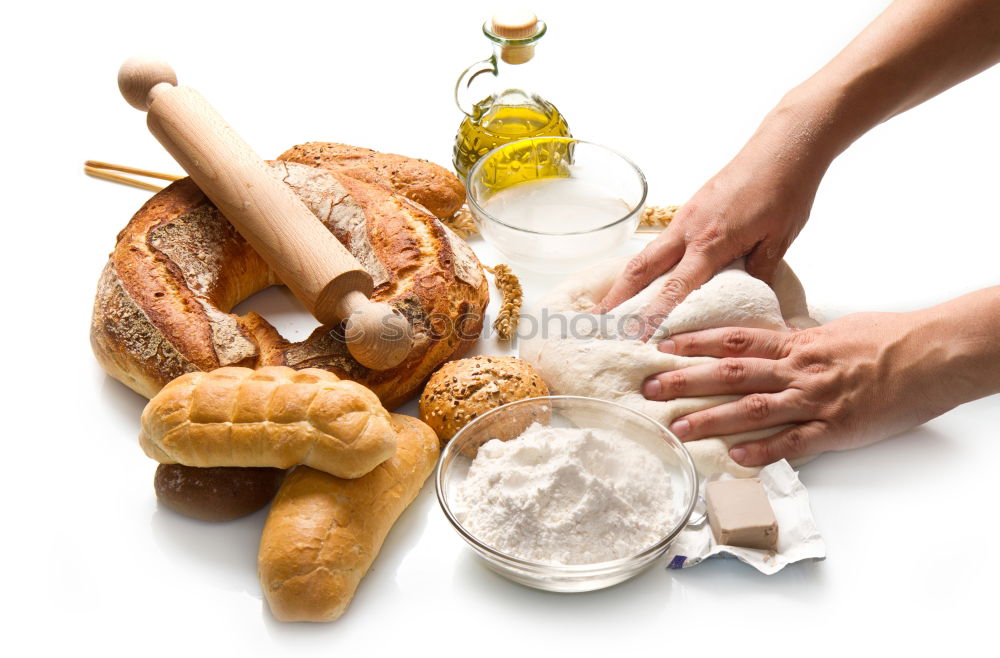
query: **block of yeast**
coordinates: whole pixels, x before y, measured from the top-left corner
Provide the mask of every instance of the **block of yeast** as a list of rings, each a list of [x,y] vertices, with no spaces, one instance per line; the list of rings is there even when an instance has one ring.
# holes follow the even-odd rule
[[[777,550],[778,534],[778,525],[772,508],[761,481],[757,478],[739,478],[713,481],[706,484],[706,497],[709,521],[717,543],[732,546],[773,551]]]

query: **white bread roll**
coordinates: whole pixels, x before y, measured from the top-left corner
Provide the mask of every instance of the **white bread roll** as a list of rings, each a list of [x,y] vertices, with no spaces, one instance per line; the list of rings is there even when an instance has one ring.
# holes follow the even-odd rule
[[[363,477],[352,480],[341,479],[307,467],[298,467],[286,478],[273,503],[263,531],[258,560],[259,575],[264,595],[274,616],[281,621],[331,621],[340,617],[348,606],[361,580],[376,557],[391,527],[415,497],[435,466],[439,453],[439,440],[429,427],[415,418],[392,413],[392,422],[397,431],[397,449],[394,456]]]

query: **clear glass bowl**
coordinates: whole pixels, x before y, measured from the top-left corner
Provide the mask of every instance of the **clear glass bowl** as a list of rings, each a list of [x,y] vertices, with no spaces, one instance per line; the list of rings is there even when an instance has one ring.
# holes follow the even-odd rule
[[[693,461],[681,442],[662,425],[646,415],[616,403],[593,398],[573,396],[550,396],[513,402],[490,411],[469,423],[446,446],[436,471],[436,491],[441,508],[455,529],[493,571],[517,583],[544,590],[563,592],[584,592],[611,586],[635,576],[664,554],[675,537],[688,523],[697,500],[698,480]],[[486,544],[464,528],[452,512],[451,503],[459,485],[464,479],[479,447],[491,439],[509,440],[516,437],[534,421],[546,426],[596,428],[619,431],[660,458],[671,475],[673,493],[671,521],[659,541],[633,556],[605,562],[581,565],[556,565],[533,562],[506,554]]]
[[[469,209],[484,240],[503,254],[510,263],[532,270],[549,273],[569,273],[594,260],[626,253],[628,241],[637,228],[646,199],[647,185],[644,175],[633,162],[610,148],[568,137],[532,137],[496,147],[476,162],[467,179],[467,200]]]

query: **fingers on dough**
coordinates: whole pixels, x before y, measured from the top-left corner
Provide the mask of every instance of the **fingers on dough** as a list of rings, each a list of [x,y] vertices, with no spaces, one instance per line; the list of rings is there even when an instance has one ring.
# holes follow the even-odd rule
[[[590,336],[574,336],[562,331],[549,331],[522,338],[520,355],[534,365],[556,395],[586,395],[615,401],[643,412],[668,426],[676,419],[695,410],[732,402],[729,396],[694,396],[665,401],[648,400],[639,393],[642,383],[655,374],[707,363],[708,359],[658,351],[652,343],[643,344],[612,333]],[[775,330],[776,334],[784,333],[787,323],[802,328],[817,324],[806,315],[805,295],[798,281],[782,261],[772,288],[745,273],[739,263],[725,269],[687,298],[666,321],[664,334],[677,338],[684,332],[697,332],[714,327],[742,326],[752,330]],[[541,298],[532,311],[537,317],[547,312],[555,320],[571,318],[592,306],[596,300],[607,298],[624,266],[624,260],[604,266],[599,264],[571,276]],[[784,429],[773,420],[773,425],[756,431],[691,441],[686,445],[702,478],[724,471],[740,478],[755,475],[759,469],[738,464],[729,454],[730,447],[744,442],[759,440]],[[632,314],[639,315],[656,294],[660,285],[658,281],[615,309],[616,315]],[[789,317],[800,314],[803,319],[793,322]]]
[[[692,366],[670,372],[661,373],[645,381],[643,385],[643,394],[647,399],[664,401],[683,397],[753,393],[774,393],[784,390],[788,384],[788,378],[780,373],[775,360],[750,358],[746,359],[726,358],[713,363]]]
[[[684,441],[716,436],[722,436],[775,427],[780,425],[811,420],[806,409],[796,403],[797,391],[787,390],[778,393],[753,393],[742,398],[687,415],[677,419],[671,424],[670,429]]]
[[[595,313],[604,314],[636,295],[661,275],[673,267],[684,256],[684,244],[680,239],[675,237],[668,231],[652,242],[638,254],[629,260],[624,269],[620,272],[611,288],[594,310]]]
[[[660,326],[668,314],[682,302],[690,293],[699,288],[713,276],[718,268],[703,254],[696,252],[688,252],[663,284],[655,299],[648,305],[643,314],[645,320],[646,330],[643,340],[648,340]]]
[[[792,334],[778,331],[737,327],[710,329],[671,336],[672,345],[664,345],[661,350],[684,356],[709,356],[721,358],[730,357],[777,359],[786,357],[789,353],[789,340]]]
[[[739,464],[745,467],[763,466],[784,459],[791,461],[809,456],[814,456],[825,451],[825,425],[818,420],[786,428],[767,438],[737,444],[730,451],[730,456]]]

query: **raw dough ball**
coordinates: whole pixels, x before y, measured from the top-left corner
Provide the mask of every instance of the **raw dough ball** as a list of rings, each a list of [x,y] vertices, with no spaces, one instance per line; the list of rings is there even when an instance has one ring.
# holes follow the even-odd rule
[[[618,402],[646,414],[666,425],[681,416],[733,400],[739,396],[709,396],[678,399],[664,402],[646,400],[641,393],[641,383],[651,375],[716,360],[709,357],[682,357],[659,352],[655,345],[670,334],[710,328],[736,326],[780,330],[811,327],[817,324],[809,315],[803,289],[792,271],[782,262],[778,268],[773,288],[745,273],[740,262],[733,264],[694,292],[668,316],[648,343],[627,339],[625,318],[640,313],[654,298],[668,275],[660,277],[635,297],[623,303],[605,317],[586,313],[607,293],[626,263],[617,260],[574,275],[544,296],[533,311],[533,317],[545,323],[521,339],[520,355],[537,369],[554,395],[582,395]],[[781,427],[685,443],[702,477],[724,471],[740,478],[755,475],[760,469],[740,466],[727,455],[731,445],[772,435]]]
[[[284,469],[272,468],[223,467],[201,468],[191,467],[178,464],[160,464],[154,478],[154,487],[158,500],[168,508],[183,515],[207,521],[224,521],[241,517],[261,509],[271,501],[280,486],[285,474]]]
[[[505,356],[477,356],[447,363],[434,373],[422,393],[419,403],[421,419],[431,427],[442,441],[448,441],[467,423],[486,412],[501,405],[522,399],[549,395],[549,391],[544,381],[530,364],[518,358]]]

